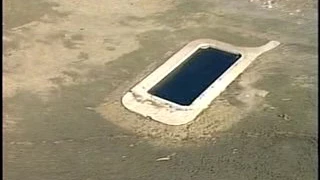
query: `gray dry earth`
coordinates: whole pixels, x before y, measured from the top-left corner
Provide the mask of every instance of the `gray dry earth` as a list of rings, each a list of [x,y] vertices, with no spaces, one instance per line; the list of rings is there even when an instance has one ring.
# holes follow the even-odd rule
[[[243,180],[259,179],[266,180],[308,180],[317,179],[317,139],[317,98],[317,0],[276,0],[269,3],[257,0],[248,1],[244,0],[156,0],[36,0],[32,1],[16,0],[4,0],[4,59],[3,63],[4,137],[4,180],[102,180],[133,179],[186,180],[190,179]],[[135,84],[187,43],[198,38],[210,38],[241,46],[259,46],[270,40],[277,40],[282,43],[279,47],[262,55],[233,83],[195,120],[189,124],[181,126],[167,126],[142,117],[126,110],[120,103],[121,96]],[[155,161],[159,158],[167,157],[166,161]]]

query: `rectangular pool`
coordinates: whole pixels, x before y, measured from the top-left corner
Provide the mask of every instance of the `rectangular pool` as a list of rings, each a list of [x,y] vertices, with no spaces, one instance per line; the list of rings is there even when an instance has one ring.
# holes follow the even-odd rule
[[[153,95],[175,103],[181,105],[189,105],[217,79],[230,67],[242,56],[239,54],[235,54],[220,50],[209,47],[204,49],[200,48],[181,64],[147,92]]]

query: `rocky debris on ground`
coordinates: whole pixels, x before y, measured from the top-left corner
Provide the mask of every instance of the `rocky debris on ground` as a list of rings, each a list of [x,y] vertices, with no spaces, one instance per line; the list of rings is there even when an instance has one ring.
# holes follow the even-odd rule
[[[176,153],[172,153],[172,154],[165,157],[163,157],[156,159],[157,162],[162,161],[167,161],[171,160],[172,157],[176,155]]]
[[[289,115],[285,114],[279,114],[281,115],[277,115],[286,121],[290,121],[291,119]]]

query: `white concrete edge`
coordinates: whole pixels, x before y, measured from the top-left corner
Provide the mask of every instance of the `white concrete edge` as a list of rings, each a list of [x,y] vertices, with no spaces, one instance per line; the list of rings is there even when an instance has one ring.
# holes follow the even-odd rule
[[[128,109],[143,116],[152,118],[152,119],[168,125],[180,125],[188,123],[197,117],[203,110],[207,108],[214,99],[239,75],[260,55],[265,52],[277,47],[280,43],[276,41],[271,41],[264,45],[259,47],[240,47],[210,39],[199,39],[189,43],[144,79],[123,96],[122,100],[122,104]],[[150,89],[177,67],[198,49],[205,46],[209,46],[214,48],[233,53],[242,55],[241,58],[224,73],[213,83],[189,106],[183,106],[152,95],[147,92]]]

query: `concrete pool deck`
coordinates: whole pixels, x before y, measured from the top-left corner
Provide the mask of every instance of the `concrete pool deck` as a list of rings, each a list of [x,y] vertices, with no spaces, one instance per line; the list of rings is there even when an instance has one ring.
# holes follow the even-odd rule
[[[4,105],[3,119],[4,141],[4,179],[48,180],[149,179],[226,179],[230,180],[267,179],[317,179],[318,121],[317,117],[318,97],[317,92],[318,76],[317,1],[308,0],[272,1],[272,5],[265,6],[264,1],[232,0],[228,1],[212,0],[197,1],[169,0],[156,1],[142,0],[105,0],[87,1],[40,0],[34,1],[4,0],[4,9],[3,97]],[[202,38],[214,39],[238,46],[259,46],[271,40],[280,41],[281,45],[256,59],[237,80],[232,83],[196,120],[181,126],[168,126],[148,119],[130,112],[121,105],[121,98],[128,90],[162,64],[179,49],[192,40]],[[166,156],[167,161],[156,161]]]
[[[199,114],[209,106],[216,97],[222,93],[229,84],[233,81],[260,55],[278,46],[280,43],[276,41],[271,41],[264,45],[259,47],[238,47],[225,43],[210,39],[198,39],[200,40],[195,40],[189,43],[171,57],[168,60],[126,93],[122,98],[122,103],[125,107],[134,112],[142,115],[145,117],[149,117],[159,122],[170,125],[180,125],[188,123],[195,119]],[[148,91],[184,62],[196,51],[202,47],[209,47],[219,49],[228,52],[241,55],[240,59],[223,73],[220,77],[210,85],[189,105],[181,105],[161,98],[148,93]],[[183,89],[183,91],[188,91],[188,89]],[[184,80],[189,82],[189,79]]]

